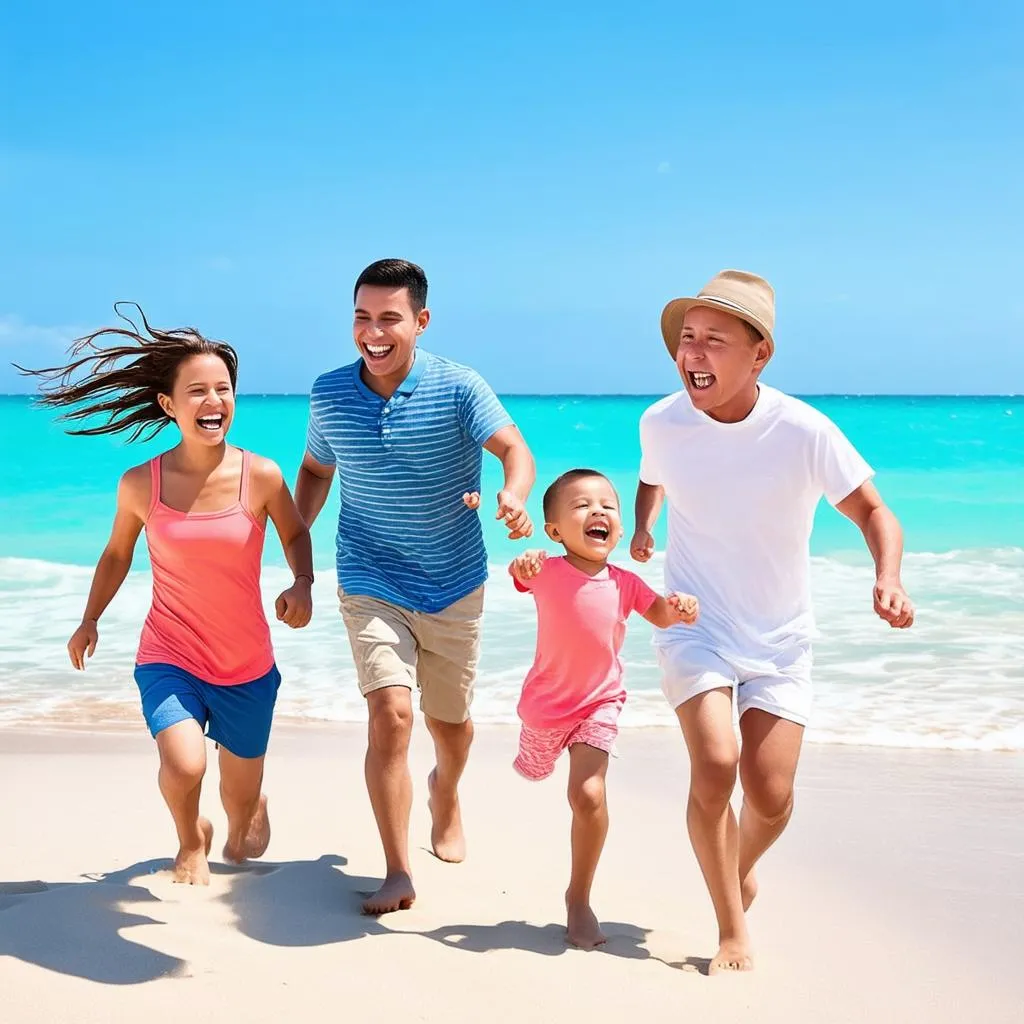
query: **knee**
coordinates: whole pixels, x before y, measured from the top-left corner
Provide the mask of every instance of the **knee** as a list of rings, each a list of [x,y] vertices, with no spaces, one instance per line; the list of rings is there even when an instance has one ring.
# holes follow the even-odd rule
[[[172,754],[162,756],[160,770],[164,779],[183,789],[192,789],[201,783],[205,774],[206,765],[205,750],[201,749],[195,752],[189,751],[176,751]]]
[[[606,797],[605,780],[599,776],[591,776],[570,785],[568,793],[569,802],[574,814],[583,817],[592,817],[601,812],[605,806]]]
[[[791,813],[793,805],[793,788],[792,781],[788,776],[771,775],[761,778],[743,780],[743,802],[760,818],[771,823],[784,819]]]
[[[707,751],[698,759],[694,759],[691,765],[691,799],[701,808],[709,811],[720,812],[730,800],[736,784],[738,764],[738,749],[724,746]]]
[[[385,757],[399,756],[408,750],[411,735],[413,718],[411,706],[398,702],[389,702],[376,707],[371,707],[369,722],[369,745],[374,752]]]

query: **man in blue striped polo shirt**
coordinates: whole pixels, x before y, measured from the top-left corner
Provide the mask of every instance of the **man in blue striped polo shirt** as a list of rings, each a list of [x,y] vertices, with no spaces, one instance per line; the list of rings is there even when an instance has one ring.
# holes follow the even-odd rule
[[[490,387],[472,370],[417,348],[417,339],[429,324],[426,277],[420,267],[402,260],[381,260],[364,269],[355,286],[354,338],[359,360],[318,377],[312,389],[306,452],[294,494],[300,512],[310,527],[324,505],[336,470],[341,492],[336,546],[339,599],[369,717],[366,782],[385,853],[386,877],[380,889],[363,903],[364,913],[378,914],[410,907],[415,897],[407,853],[412,790],[407,757],[412,725],[412,687],[420,689],[420,704],[435,745],[436,765],[428,778],[433,850],[442,861],[460,862],[466,854],[457,791],[473,736],[470,707],[477,660],[487,563],[477,508],[483,448],[501,459],[505,475],[495,517],[504,520],[511,539],[529,537],[533,528],[524,506],[535,477],[534,461],[522,437]]]

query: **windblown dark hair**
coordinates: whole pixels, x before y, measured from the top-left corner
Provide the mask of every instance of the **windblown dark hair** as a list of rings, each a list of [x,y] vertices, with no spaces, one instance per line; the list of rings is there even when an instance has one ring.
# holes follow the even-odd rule
[[[215,355],[225,363],[233,390],[237,382],[237,353],[225,342],[209,340],[192,327],[163,330],[151,326],[141,308],[132,302],[142,321],[142,330],[120,310],[121,303],[116,303],[113,310],[129,327],[105,327],[74,341],[69,348],[70,361],[62,366],[30,370],[14,364],[21,374],[41,378],[37,404],[49,408],[66,409],[57,419],[76,423],[104,414],[105,422],[65,430],[72,435],[100,435],[130,432],[129,442],[153,439],[171,420],[158,403],[158,395],[172,393],[180,365],[189,358],[198,355]],[[96,343],[105,338],[126,339],[122,343],[105,346]]]

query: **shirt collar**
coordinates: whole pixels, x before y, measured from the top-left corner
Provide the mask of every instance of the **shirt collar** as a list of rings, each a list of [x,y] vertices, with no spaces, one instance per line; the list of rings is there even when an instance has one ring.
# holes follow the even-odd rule
[[[395,395],[407,396],[412,394],[421,379],[426,368],[427,354],[423,352],[417,347],[414,354],[414,362],[408,374],[395,391]],[[381,402],[386,402],[383,398],[367,386],[363,380],[361,372],[363,364],[362,358],[355,365],[354,381],[357,389],[363,397]]]

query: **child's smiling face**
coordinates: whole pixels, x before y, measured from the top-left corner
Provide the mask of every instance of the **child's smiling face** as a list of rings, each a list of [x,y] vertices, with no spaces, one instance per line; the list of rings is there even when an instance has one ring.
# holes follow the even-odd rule
[[[549,538],[565,547],[568,553],[588,562],[601,563],[606,561],[623,535],[620,506],[618,496],[610,481],[599,475],[589,475],[568,481],[560,487],[555,500],[553,514],[544,527]]]

